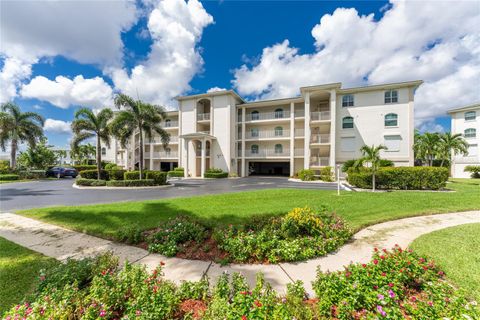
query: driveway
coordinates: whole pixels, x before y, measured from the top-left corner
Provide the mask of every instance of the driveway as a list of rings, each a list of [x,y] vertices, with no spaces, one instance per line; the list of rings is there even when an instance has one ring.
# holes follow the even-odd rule
[[[309,184],[290,182],[286,178],[276,177],[249,177],[247,178],[207,180],[189,179],[173,181],[173,186],[165,188],[139,189],[120,189],[94,190],[78,189],[71,187],[75,180],[67,178],[58,180],[51,180],[11,183],[0,185],[0,211],[4,212],[17,210],[60,205],[78,205],[154,199],[181,197],[244,191],[277,188],[314,189],[323,190],[336,190],[336,184],[321,183]]]

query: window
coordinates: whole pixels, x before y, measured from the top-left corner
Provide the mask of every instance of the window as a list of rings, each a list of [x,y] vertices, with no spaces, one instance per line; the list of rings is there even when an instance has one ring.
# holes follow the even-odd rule
[[[171,152],[171,148],[167,148],[169,147],[165,148],[165,152],[167,156],[169,156]]]
[[[384,144],[387,148],[387,150],[385,151],[392,152],[400,151],[401,136],[399,135],[392,135],[390,136],[385,136],[384,139],[385,139]]]
[[[342,107],[345,107],[354,106],[354,96],[352,95],[344,95],[342,98]]]
[[[340,145],[342,153],[343,152],[354,152],[355,150],[355,137],[342,137],[341,140]]]
[[[251,137],[257,137],[259,136],[259,132],[258,128],[252,128],[250,132],[251,133]]]
[[[464,133],[464,137],[467,138],[475,138],[476,136],[476,129],[474,128],[467,128],[469,129],[465,129]]]
[[[171,127],[171,120],[169,119],[168,118],[165,122],[165,127]]]
[[[474,111],[469,111],[464,114],[464,117],[465,121],[474,121],[476,118],[476,112]]]
[[[280,127],[276,127],[275,130],[275,136],[283,136],[283,128],[279,126]]]
[[[385,122],[385,127],[394,127],[398,126],[398,115],[394,113],[390,113],[386,115],[385,114],[384,124]]]
[[[258,154],[259,152],[259,146],[257,145],[252,145],[251,148],[251,153],[254,154]]]
[[[274,115],[276,119],[283,118],[284,116],[283,117],[284,112],[283,114],[283,109],[279,109],[281,108],[277,109],[276,108],[275,113]]]
[[[384,94],[385,99],[385,103],[397,103],[398,101],[398,91],[396,90],[387,90],[389,91],[385,91],[385,96]]]
[[[282,144],[276,144],[275,147],[275,154],[279,154],[283,153],[283,148]]]
[[[354,127],[353,117],[344,117],[342,120],[342,128],[345,129],[349,129]]]
[[[251,114],[251,120],[259,120],[259,112],[257,111],[252,111]]]
[[[477,156],[478,154],[478,144],[471,144],[470,146],[469,144],[468,151],[468,156]]]
[[[106,149],[107,148],[103,147],[101,149],[101,155],[106,155]]]

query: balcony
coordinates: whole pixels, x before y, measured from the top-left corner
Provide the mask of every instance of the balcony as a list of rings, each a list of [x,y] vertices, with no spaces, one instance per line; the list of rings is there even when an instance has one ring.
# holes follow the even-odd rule
[[[311,156],[310,159],[310,166],[313,167],[322,167],[329,166],[330,161],[329,157]]]
[[[294,113],[295,118],[301,118],[305,116],[305,111],[303,110],[296,110]]]
[[[285,111],[281,112],[266,112],[252,113],[246,114],[246,118],[245,121],[248,122],[254,121],[275,120],[283,120],[291,118],[289,117],[290,113]]]
[[[178,158],[178,152],[176,151],[172,151],[168,152],[164,151],[159,151],[161,152],[152,152],[154,153],[146,152],[144,154],[144,159],[151,159],[149,158],[158,159],[174,159]]]
[[[290,130],[260,130],[258,131],[250,131],[246,132],[246,139],[256,140],[261,139],[285,139],[290,137]]]
[[[311,117],[311,121],[328,121],[331,119],[331,115],[330,111],[320,111],[318,112],[311,112],[310,117]]]
[[[174,128],[178,128],[178,121],[174,121],[172,120],[170,121],[166,121],[162,123],[162,127],[165,129]]]
[[[330,134],[312,134],[311,136],[310,143],[313,144],[329,144],[330,142]]]
[[[263,149],[261,149],[257,151],[247,150],[245,152],[245,157],[256,158],[267,158],[284,157],[288,157],[290,156],[290,152],[287,148],[287,150]]]
[[[210,113],[201,113],[197,114],[197,121],[209,121],[210,119]]]
[[[155,139],[150,139],[148,143],[153,144],[162,144],[162,142],[160,138],[153,138]],[[178,136],[171,136],[169,142],[169,143],[173,144],[177,144],[178,142]]]

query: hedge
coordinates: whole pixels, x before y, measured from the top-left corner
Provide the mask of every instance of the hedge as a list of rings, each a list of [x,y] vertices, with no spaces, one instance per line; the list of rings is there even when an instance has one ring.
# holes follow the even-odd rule
[[[184,177],[184,171],[182,170],[176,170],[177,168],[176,169],[172,171],[168,171],[168,176],[171,177]]]
[[[76,185],[81,186],[104,186],[106,185],[106,181],[105,180],[89,179],[81,178],[77,178],[76,181]]]
[[[437,190],[445,187],[449,176],[448,168],[438,167],[385,167],[379,169],[376,175],[376,188],[383,189],[417,190],[429,189],[433,190]],[[372,175],[371,170],[365,168],[357,172],[349,169],[347,180],[350,184],[360,188],[372,188]]]
[[[315,179],[315,174],[313,170],[309,169],[301,169],[297,174],[299,179],[303,181],[314,181]]]
[[[146,174],[146,178],[147,180],[150,179],[154,180],[155,185],[165,185],[167,182],[167,174],[166,172],[156,171],[148,171]]]
[[[334,175],[333,177],[332,167],[328,166],[320,169],[320,180],[327,182],[331,182],[334,181]]]
[[[140,172],[137,170],[133,171],[126,171],[124,174],[124,180],[139,180],[140,178]],[[148,170],[143,170],[143,177],[145,180],[146,174],[150,171]]]
[[[145,179],[141,180],[125,180],[123,181],[126,187],[134,187],[149,186],[153,186],[155,185],[155,181],[152,179]]]
[[[352,159],[344,162],[341,169],[343,173],[344,172],[348,172],[349,169],[352,168],[357,160],[356,159]],[[390,160],[386,159],[380,159],[380,162],[379,167],[394,167],[394,162]]]
[[[97,166],[95,165],[73,165],[72,167],[78,171],[76,172],[79,172],[87,170],[92,170],[97,169]]]
[[[0,181],[10,181],[19,180],[19,175],[15,174],[1,174],[0,177]]]
[[[228,176],[228,172],[205,172],[204,175],[205,178],[227,178]]]
[[[108,174],[109,181],[110,180],[124,180],[124,175],[126,171],[122,169],[110,169],[112,170],[107,170]]]
[[[81,177],[81,178],[88,179],[97,179],[98,172],[96,168],[95,170],[84,170],[79,173]],[[103,180],[107,180],[109,179],[108,174],[109,173],[105,170],[101,170],[100,173],[100,178]]]
[[[464,172],[470,172],[471,174],[471,178],[480,178],[480,165],[469,165],[464,168]]]
[[[25,171],[19,171],[18,174],[21,179],[41,179],[46,177],[46,171],[44,170],[29,170]]]

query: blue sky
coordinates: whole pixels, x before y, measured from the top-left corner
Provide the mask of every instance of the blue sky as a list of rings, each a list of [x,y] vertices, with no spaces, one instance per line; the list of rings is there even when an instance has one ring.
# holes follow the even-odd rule
[[[425,83],[416,94],[416,125],[423,130],[449,130],[449,120],[445,115],[446,109],[479,101],[480,43],[478,24],[480,6],[475,1],[434,3],[429,1],[412,3],[380,1],[218,1],[150,0],[146,2],[71,2],[64,4],[33,2],[27,7],[16,6],[13,2],[2,2],[2,15],[0,57],[1,101],[13,100],[25,110],[38,112],[48,119],[45,131],[50,143],[59,146],[67,146],[71,135],[67,127],[79,105],[97,108],[110,104],[115,92],[138,93],[142,99],[174,108],[174,95],[204,92],[212,88],[233,88],[248,99],[257,99],[296,95],[299,86],[340,81],[346,86],[364,85],[396,81],[423,79]],[[450,21],[447,27],[437,21]],[[36,25],[35,17],[43,17]]]

